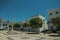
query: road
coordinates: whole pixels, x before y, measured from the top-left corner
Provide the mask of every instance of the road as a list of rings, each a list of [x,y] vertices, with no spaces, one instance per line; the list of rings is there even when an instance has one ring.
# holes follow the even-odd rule
[[[0,40],[60,40],[60,36],[58,37],[49,36],[49,34],[43,35],[45,34],[39,33],[41,34],[27,34],[23,33],[11,35],[7,35],[7,31],[0,31]]]

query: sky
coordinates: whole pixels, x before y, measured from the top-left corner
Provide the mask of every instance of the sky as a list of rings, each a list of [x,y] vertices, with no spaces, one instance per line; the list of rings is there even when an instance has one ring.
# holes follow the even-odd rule
[[[43,16],[47,19],[48,19],[47,12],[48,10],[53,9],[60,7],[60,0],[0,0],[0,18],[4,18],[2,19],[6,21],[8,20],[11,21],[11,18],[14,17],[14,21],[16,22],[24,20],[27,20],[31,18],[29,17],[37,14],[39,14]]]

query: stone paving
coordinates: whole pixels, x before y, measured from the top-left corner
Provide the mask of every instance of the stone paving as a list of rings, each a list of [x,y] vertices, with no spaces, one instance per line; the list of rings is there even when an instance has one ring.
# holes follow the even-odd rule
[[[42,33],[38,34],[27,34],[23,33],[12,35],[7,35],[6,32],[8,31],[0,31],[0,40],[60,40],[60,35],[59,37],[55,37],[47,36],[50,34],[43,35]]]

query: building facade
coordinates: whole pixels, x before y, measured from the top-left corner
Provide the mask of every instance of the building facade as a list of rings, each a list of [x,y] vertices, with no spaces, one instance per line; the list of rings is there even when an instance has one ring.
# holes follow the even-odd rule
[[[54,29],[52,30],[57,30],[57,27],[55,25],[54,27],[51,21],[52,18],[60,17],[60,8],[57,8],[55,9],[50,10],[46,13],[48,13],[48,22],[49,30]]]
[[[37,18],[41,18],[43,22],[43,26],[40,28],[38,29],[41,31],[48,30],[48,27],[47,20],[45,19],[46,18],[41,15],[40,14],[36,15],[30,16],[30,19]],[[9,28],[9,24],[11,23],[7,22],[4,22],[2,18],[0,18],[0,29],[4,29]],[[21,24],[19,28],[17,29],[19,29],[23,28],[28,30],[32,27],[25,28],[27,27],[23,27],[23,25],[25,22],[29,24],[29,21],[31,20],[23,20],[25,21],[18,22],[16,23]]]
[[[40,32],[46,30],[48,30],[48,27],[47,20],[45,19],[46,18],[39,14],[37,15],[30,16],[30,19],[37,18],[41,18],[43,22],[43,24],[41,28],[39,28]],[[21,29],[26,30],[30,30],[31,32],[32,28],[30,27],[23,27],[24,22],[25,23],[28,23],[28,25],[30,20],[23,20],[25,21],[17,22],[21,24],[20,29],[21,31]]]
[[[6,22],[2,20],[4,19],[0,18],[0,29],[5,29],[9,27],[9,22]]]
[[[32,19],[33,18],[41,18],[43,22],[43,24],[41,28],[39,28],[40,32],[46,30],[48,30],[48,27],[47,20],[45,19],[46,18],[39,14],[29,17]]]

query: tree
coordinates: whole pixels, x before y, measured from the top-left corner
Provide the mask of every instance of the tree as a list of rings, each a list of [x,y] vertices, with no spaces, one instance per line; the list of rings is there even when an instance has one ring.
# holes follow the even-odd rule
[[[20,24],[16,23],[14,25],[14,29],[15,29],[19,30],[20,26]]]
[[[43,23],[42,20],[43,19],[38,18],[34,18],[29,21],[30,22],[30,26],[35,29],[35,28],[38,29],[36,28],[41,28]]]
[[[25,22],[23,25],[23,27],[28,28],[29,26],[29,24]],[[26,29],[22,30],[25,31],[25,30]]]
[[[15,27],[12,29],[20,28],[20,24],[16,23],[13,25]],[[12,28],[12,25],[9,25],[9,28]]]
[[[29,27],[29,24],[28,23],[24,23],[23,26],[24,27]]]
[[[55,17],[57,18],[52,18],[51,23],[52,21],[52,24],[58,28],[59,31],[60,29],[60,17]]]
[[[20,24],[17,23],[13,25],[15,26],[13,27],[20,28]]]

